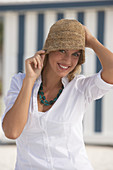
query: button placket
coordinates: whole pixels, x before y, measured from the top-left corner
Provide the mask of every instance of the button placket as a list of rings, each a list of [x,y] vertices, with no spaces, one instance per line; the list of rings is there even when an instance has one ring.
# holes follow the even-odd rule
[[[50,150],[48,136],[46,126],[46,119],[44,114],[41,118],[41,125],[43,129],[44,133],[43,134],[43,139],[45,151],[47,158],[46,156],[49,168],[52,168],[53,170],[52,166],[53,168],[52,158]]]

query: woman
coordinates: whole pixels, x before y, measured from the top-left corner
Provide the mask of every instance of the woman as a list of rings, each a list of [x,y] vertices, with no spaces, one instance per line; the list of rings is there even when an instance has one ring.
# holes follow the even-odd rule
[[[44,46],[43,50],[39,51],[32,57],[25,61],[26,74],[19,73],[12,78],[11,87],[5,99],[6,109],[3,118],[2,127],[7,138],[16,139],[17,149],[17,160],[15,169],[18,170],[83,170],[91,170],[93,169],[87,157],[84,144],[82,130],[82,124],[84,113],[86,109],[86,105],[92,101],[102,97],[105,93],[113,87],[113,54],[107,49],[95,38],[91,34],[87,29],[87,28],[75,20],[62,19],[56,22],[51,28]],[[81,64],[85,63],[85,46],[93,49],[100,61],[103,69],[98,73],[90,77],[86,77],[82,75],[77,75],[80,71]]]

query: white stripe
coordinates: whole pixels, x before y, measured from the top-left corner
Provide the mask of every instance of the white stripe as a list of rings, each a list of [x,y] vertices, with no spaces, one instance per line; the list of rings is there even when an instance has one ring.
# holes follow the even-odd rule
[[[95,102],[91,103],[88,107],[86,111],[84,122],[84,135],[87,136],[92,135],[94,131],[94,113],[95,115],[94,108],[94,103]],[[93,75],[95,73],[96,63],[96,57],[94,52],[93,51],[93,50],[86,48],[86,53],[85,55],[86,61],[83,68],[84,72],[84,73],[86,76]],[[97,29],[96,22],[96,12],[94,11],[89,11],[85,13],[84,14],[84,25],[86,25],[90,32],[95,36],[96,34],[96,27]]]
[[[7,95],[6,94],[9,88],[11,78],[17,71],[17,67],[18,67],[17,63],[18,51],[18,14],[16,13],[11,12],[4,14],[4,33],[3,50],[3,95]]]
[[[44,43],[46,39],[49,32],[50,27],[56,22],[56,12],[54,11],[49,11],[48,13],[48,11],[43,14],[45,14],[45,18],[44,29]]]
[[[64,18],[67,19],[77,19],[77,12],[76,14],[75,10],[65,10],[64,14]]]
[[[102,114],[103,118],[103,133],[108,136],[112,136],[113,138],[113,91],[111,91],[106,95],[104,96],[103,101],[103,116]],[[105,46],[110,50],[113,52],[113,21],[112,23],[113,17],[113,10],[110,10],[109,8],[109,10],[105,12],[105,34],[104,32],[105,40]]]
[[[37,37],[37,13],[35,12],[28,12],[27,14],[26,12],[25,21],[25,32],[24,30],[25,34],[25,45],[24,56],[24,60],[29,57],[31,57],[36,53]],[[25,66],[24,64],[24,68],[25,70]]]

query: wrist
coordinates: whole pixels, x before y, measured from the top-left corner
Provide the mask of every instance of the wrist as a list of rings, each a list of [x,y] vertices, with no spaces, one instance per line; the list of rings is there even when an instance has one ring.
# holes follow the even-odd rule
[[[98,40],[94,37],[93,36],[91,37],[89,43],[90,41],[89,46],[90,48],[94,49],[95,45],[96,43],[97,45]]]
[[[33,86],[35,82],[37,80],[26,76],[25,77],[23,81],[23,82],[25,85],[29,85],[29,86],[33,87]]]

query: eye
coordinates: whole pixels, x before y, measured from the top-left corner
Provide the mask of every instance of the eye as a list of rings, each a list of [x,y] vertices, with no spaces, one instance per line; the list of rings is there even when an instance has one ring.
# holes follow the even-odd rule
[[[81,53],[80,52],[77,52],[73,53],[73,56],[78,57],[82,56],[81,55]]]
[[[65,50],[58,50],[62,53],[65,53]]]

